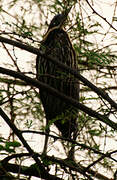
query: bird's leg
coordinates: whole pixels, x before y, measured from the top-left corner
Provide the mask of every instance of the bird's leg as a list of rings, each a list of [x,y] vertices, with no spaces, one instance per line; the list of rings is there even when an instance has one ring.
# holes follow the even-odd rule
[[[68,158],[69,160],[73,160],[74,162],[75,157],[74,159],[75,146],[73,145],[71,145],[71,148],[68,153]]]
[[[75,157],[74,159],[74,153],[75,149],[74,145],[69,142],[67,142],[66,146],[64,142],[63,144],[62,142],[64,150],[66,155],[67,155],[67,158],[65,159],[69,160],[74,161]]]
[[[49,129],[47,132],[46,130],[47,135],[45,137],[44,147],[43,150],[43,154],[46,154],[47,150],[48,140]]]
[[[48,124],[46,120],[46,124],[45,135],[45,140],[43,149],[42,156],[41,155],[42,159],[43,163],[44,163],[47,153],[48,143],[49,136],[50,128],[49,129]],[[45,166],[47,169],[47,171],[49,171],[49,167],[46,163]]]
[[[74,155],[75,149],[75,145],[70,143],[71,144],[71,148],[68,153],[68,159],[69,159],[74,161],[75,159]],[[77,131],[76,129],[74,133],[73,131],[73,141],[75,141],[77,137]]]
[[[44,145],[43,152],[43,154],[46,154],[47,153],[47,149],[49,136],[50,128],[48,126],[48,121],[46,121],[46,125],[45,134],[46,132]]]

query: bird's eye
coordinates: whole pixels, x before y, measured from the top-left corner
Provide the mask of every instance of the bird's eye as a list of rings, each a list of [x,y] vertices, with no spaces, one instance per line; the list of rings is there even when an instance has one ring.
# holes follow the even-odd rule
[[[53,25],[56,25],[56,22],[54,22]]]

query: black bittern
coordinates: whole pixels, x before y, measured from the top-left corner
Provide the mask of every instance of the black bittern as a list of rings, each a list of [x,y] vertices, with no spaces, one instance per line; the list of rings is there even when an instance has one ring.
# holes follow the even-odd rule
[[[61,99],[51,94],[43,88],[39,88],[40,98],[43,105],[46,117],[47,122],[47,126],[46,131],[48,128],[48,134],[49,132],[49,125],[53,122],[61,133],[61,134],[64,138],[75,139],[76,139],[77,129],[77,125],[78,109],[77,109],[70,104],[67,103]],[[52,20],[50,24],[47,32],[41,44],[40,51],[49,56],[49,55],[58,61],[59,61],[67,65],[72,68],[77,69],[77,63],[75,53],[67,33],[63,30],[63,26],[65,19],[65,15],[63,14],[57,14]],[[79,82],[69,73],[63,70],[43,56],[38,55],[36,61],[37,79],[42,82],[43,82],[56,89],[60,92],[63,93],[68,96],[74,98],[78,100],[79,98]]]

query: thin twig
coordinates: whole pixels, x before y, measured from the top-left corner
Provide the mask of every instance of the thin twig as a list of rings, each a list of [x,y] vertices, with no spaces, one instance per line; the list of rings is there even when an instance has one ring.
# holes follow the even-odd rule
[[[0,42],[4,42],[20,48],[32,53],[37,54],[44,57],[52,62],[58,66],[65,71],[69,72],[70,73],[80,80],[81,81],[87,86],[90,88],[100,96],[109,102],[111,106],[115,108],[116,110],[117,108],[117,103],[116,103],[111,99],[107,93],[102,91],[102,90],[98,88],[93,84],[81,75],[80,74],[77,70],[71,68],[63,63],[62,63],[59,61],[58,61],[51,56],[47,56],[49,55],[43,53],[39,51],[39,49],[33,47],[22,43],[17,41],[16,41],[6,38],[0,36]]]
[[[67,102],[72,104],[74,106],[88,114],[89,116],[97,118],[99,120],[104,123],[108,125],[115,130],[117,130],[117,123],[116,123],[112,121],[106,116],[99,113],[78,102],[77,100],[65,95],[65,94],[62,93],[56,90],[55,88],[51,87],[45,83],[39,81],[31,78],[27,76],[26,76],[22,73],[11,70],[4,68],[0,67],[0,73],[8,75],[14,77],[14,78],[18,78],[26,82],[28,85],[32,85],[38,88],[40,88],[40,87],[47,91],[51,94],[62,99]],[[108,97],[107,93],[106,96]],[[115,104],[117,105],[116,102]],[[76,70],[75,72],[77,72]]]
[[[117,31],[117,29],[110,23],[109,22],[106,18],[99,14],[92,6],[89,2],[90,1],[86,0],[87,3],[92,10],[94,14],[95,13],[97,15],[107,23],[110,27],[116,31]]]
[[[5,121],[16,135],[20,140],[22,142],[24,146],[35,161],[37,165],[39,168],[39,173],[40,177],[45,179],[52,180],[58,180],[56,179],[58,178],[53,175],[49,174],[47,170],[46,170],[44,165],[43,165],[39,159],[37,154],[35,153],[34,152],[28,144],[22,135],[21,131],[14,125],[4,111],[0,108],[0,115]],[[60,180],[60,178],[57,179]]]

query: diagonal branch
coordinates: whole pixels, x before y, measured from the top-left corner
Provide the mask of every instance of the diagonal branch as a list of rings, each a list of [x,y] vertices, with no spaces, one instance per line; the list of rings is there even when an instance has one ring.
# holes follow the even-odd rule
[[[21,131],[14,125],[4,111],[0,108],[0,115],[5,121],[16,135],[20,140],[29,153],[35,161],[38,167],[37,171],[38,170],[39,177],[44,178],[42,179],[53,180],[59,180],[61,179],[54,176],[55,175],[50,175],[47,170],[46,171],[44,166],[39,159],[37,154],[35,153],[34,152],[25,140],[23,136],[22,135]]]
[[[80,81],[84,83],[84,85],[89,87],[90,88],[96,93],[104,99],[109,102],[110,105],[116,109],[117,109],[117,103],[116,103],[111,99],[107,93],[102,90],[98,88],[84,77],[81,75],[80,74],[77,70],[71,68],[63,63],[62,63],[59,61],[58,61],[52,57],[45,54],[39,51],[39,49],[33,47],[20,42],[16,41],[3,37],[0,36],[0,42],[3,42],[17,47],[25,50],[34,54],[39,54],[41,56],[45,57],[45,59],[47,59],[51,61],[65,71],[69,72],[70,73],[80,80]]]
[[[61,93],[55,89],[42,82],[39,81],[31,78],[27,76],[26,76],[22,73],[11,70],[4,68],[0,67],[0,73],[5,74],[11,76],[15,78],[18,78],[24,81],[29,85],[32,85],[38,88],[40,87],[49,92],[55,96],[60,98],[76,107],[82,111],[83,111],[89,115],[89,116],[97,118],[99,120],[104,123],[108,125],[115,130],[117,130],[117,123],[116,123],[112,121],[106,116],[99,113],[78,102],[77,100],[65,95],[66,94]]]
[[[116,31],[117,31],[117,29],[104,17],[97,12],[92,6],[89,2],[90,1],[86,0],[87,3],[92,10],[93,12],[94,13],[106,22],[110,27]]]
[[[80,143],[76,141],[72,140],[68,138],[65,138],[61,136],[57,136],[50,134],[49,134],[45,132],[32,130],[24,130],[20,132],[25,133],[31,133],[36,134],[45,135],[54,139],[54,142],[56,140],[60,140],[60,139],[64,141],[70,142],[76,146],[80,146],[82,149],[89,150],[95,153],[96,154],[102,155],[100,156],[102,157],[103,156],[104,159],[105,157],[109,158],[114,161],[117,162],[117,160],[110,156],[113,155],[111,154],[117,153],[117,150],[113,151],[108,153],[109,152],[105,153],[104,153],[99,150],[97,150],[97,149],[82,143]]]
[[[53,156],[47,156],[46,154],[46,158],[49,162],[50,161],[54,164],[59,164],[62,169],[64,169],[64,167],[66,167],[73,171],[77,172],[83,175],[84,175],[90,179],[90,177],[90,175],[98,179],[109,180],[109,178],[96,171],[92,169],[91,168],[86,171],[86,167],[85,167],[79,163],[76,164],[75,162],[71,163],[65,159],[66,160],[62,159],[59,159]],[[28,153],[22,153],[20,154],[12,155],[8,158],[6,158],[3,160],[1,162],[4,168],[8,171],[15,173],[19,172],[19,168],[20,169],[20,173],[25,175],[36,176],[34,177],[39,177],[39,175],[37,169],[35,169],[35,164],[33,167],[33,165],[29,167],[25,166],[18,165],[9,163],[9,159],[12,159],[12,157],[14,158],[19,157],[19,158],[24,156],[28,156]],[[39,157],[42,156],[38,154]],[[59,179],[61,178],[57,179],[57,180],[61,180]],[[89,174],[90,174],[89,176],[88,174]]]

